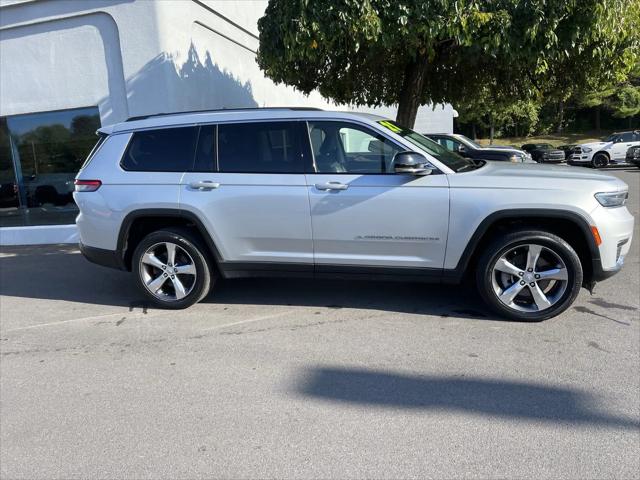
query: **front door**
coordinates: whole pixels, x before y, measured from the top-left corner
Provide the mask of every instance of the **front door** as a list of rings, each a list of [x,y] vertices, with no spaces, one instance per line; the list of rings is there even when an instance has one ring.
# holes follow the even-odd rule
[[[611,148],[611,154],[612,160],[617,161],[624,161],[626,157],[626,152],[630,147],[635,145],[640,144],[639,140],[638,135],[633,132],[625,132],[620,134]]]
[[[315,121],[308,124],[314,159],[314,172],[306,175],[309,192],[316,270],[322,273],[323,267],[365,266],[439,269],[443,267],[448,226],[449,206],[449,193],[446,175],[437,173],[420,177],[404,174],[394,174],[393,160],[396,153],[406,150],[372,129],[355,123],[336,121]]]

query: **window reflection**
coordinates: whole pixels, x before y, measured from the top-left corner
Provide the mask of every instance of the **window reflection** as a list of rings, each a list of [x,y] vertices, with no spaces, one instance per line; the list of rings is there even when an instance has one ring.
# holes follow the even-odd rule
[[[13,116],[0,119],[0,179],[2,186],[0,197],[0,226],[59,224],[73,224],[78,211],[72,197],[74,178],[88,154],[97,140],[95,132],[100,126],[98,108],[92,107],[70,110]],[[9,195],[13,190],[14,196]]]

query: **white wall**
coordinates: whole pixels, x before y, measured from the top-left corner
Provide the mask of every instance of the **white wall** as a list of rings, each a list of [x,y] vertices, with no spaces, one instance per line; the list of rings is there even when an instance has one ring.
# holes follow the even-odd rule
[[[0,0],[0,116],[98,105],[103,125],[114,123],[132,116],[154,113],[213,108],[293,105],[348,109],[325,100],[317,93],[306,96],[290,87],[275,84],[264,76],[255,62],[258,39],[257,21],[263,14],[268,2],[264,0],[231,1],[227,0]],[[416,123],[419,132],[452,132],[452,108],[448,107],[421,108]],[[372,109],[357,108],[395,118],[395,108]]]
[[[430,105],[420,107],[418,111],[413,129],[420,133],[453,133],[453,118],[457,117],[457,113],[450,104],[438,105],[434,106]],[[362,107],[354,108],[354,110],[371,113],[392,119],[396,119],[397,107],[393,106],[391,107],[380,107],[374,108]]]

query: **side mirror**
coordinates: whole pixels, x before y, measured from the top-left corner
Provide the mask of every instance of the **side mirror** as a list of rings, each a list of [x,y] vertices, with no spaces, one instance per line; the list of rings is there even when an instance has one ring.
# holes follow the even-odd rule
[[[463,145],[459,145],[457,149],[458,154],[459,153],[463,153],[466,152],[466,147]]]
[[[394,169],[396,173],[409,174],[420,176],[431,174],[433,171],[427,159],[423,156],[415,152],[405,151],[407,152],[401,152],[396,155],[394,159]]]

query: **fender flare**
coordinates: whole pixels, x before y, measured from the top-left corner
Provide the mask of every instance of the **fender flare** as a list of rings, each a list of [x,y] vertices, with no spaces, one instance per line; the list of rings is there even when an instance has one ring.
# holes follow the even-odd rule
[[[569,221],[579,227],[587,243],[593,267],[600,267],[600,252],[591,232],[591,226],[587,220],[582,216],[575,212],[567,210],[545,209],[506,209],[493,212],[482,220],[470,238],[454,269],[449,270],[445,269],[443,273],[443,283],[455,283],[461,280],[467,269],[473,255],[484,236],[493,225],[500,220],[509,219],[542,219],[549,218],[565,220]]]
[[[205,242],[214,261],[218,265],[224,261],[210,234],[200,219],[194,213],[180,209],[170,208],[155,208],[153,209],[139,209],[129,212],[124,218],[121,225],[117,240],[117,246],[116,251],[118,256],[121,260],[122,264],[126,266],[125,256],[127,249],[127,243],[131,227],[136,220],[143,218],[163,217],[181,219],[194,224]]]

